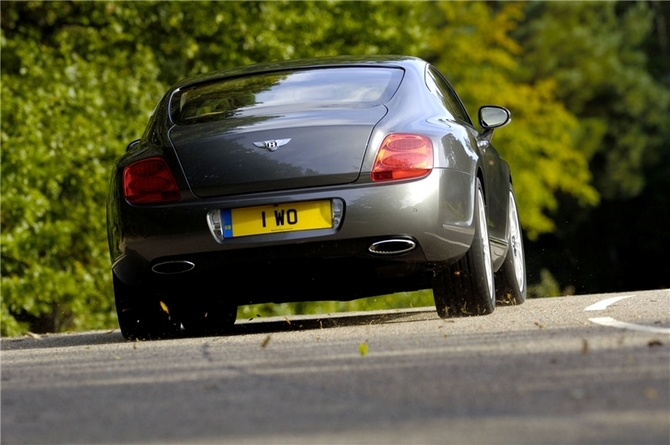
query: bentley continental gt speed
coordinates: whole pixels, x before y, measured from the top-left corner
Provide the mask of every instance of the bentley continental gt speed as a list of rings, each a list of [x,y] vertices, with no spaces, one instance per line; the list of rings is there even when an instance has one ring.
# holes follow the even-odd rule
[[[130,143],[126,153],[117,162],[112,175],[107,210],[108,234],[116,305],[121,332],[128,340],[173,337],[183,328],[191,335],[223,334],[234,324],[238,305],[321,300],[345,300],[431,288],[440,318],[490,314],[498,301],[518,305],[526,298],[526,274],[521,232],[509,166],[491,145],[492,132],[510,122],[510,111],[496,105],[479,108],[478,131],[449,81],[434,67],[419,58],[390,56],[370,58],[327,58],[256,65],[206,74],[177,83],[160,100],[141,139]]]

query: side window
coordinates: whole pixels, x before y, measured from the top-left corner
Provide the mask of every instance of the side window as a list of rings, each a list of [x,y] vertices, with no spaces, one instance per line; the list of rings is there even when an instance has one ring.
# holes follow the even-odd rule
[[[430,66],[427,70],[426,75],[426,82],[429,89],[443,104],[445,107],[454,118],[465,122],[472,125],[472,123],[467,112],[453,89],[450,85],[434,67]]]

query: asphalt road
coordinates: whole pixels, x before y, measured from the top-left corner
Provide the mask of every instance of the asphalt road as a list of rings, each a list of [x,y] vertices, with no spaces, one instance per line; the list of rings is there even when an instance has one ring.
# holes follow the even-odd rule
[[[232,336],[145,342],[125,342],[117,330],[6,339],[1,340],[2,444],[195,443],[255,444],[374,443],[527,443],[668,444],[670,440],[670,290],[532,300],[515,307],[499,307],[492,316],[449,320],[439,319],[431,308],[371,313],[239,321]]]

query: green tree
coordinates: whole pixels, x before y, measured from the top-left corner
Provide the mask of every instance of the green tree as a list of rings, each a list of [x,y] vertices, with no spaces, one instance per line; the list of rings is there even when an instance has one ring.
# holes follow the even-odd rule
[[[649,59],[641,48],[654,26],[654,12],[647,2],[543,2],[531,4],[527,9],[529,20],[514,34],[524,48],[520,66],[524,67],[523,78],[532,83],[552,78],[557,82],[556,96],[568,110],[580,118],[581,124],[577,145],[588,155],[596,186],[604,198],[626,198],[638,195],[644,186],[644,167],[658,147],[667,143],[664,132],[660,130],[668,126],[668,91],[656,82],[647,70]]]
[[[532,275],[542,268],[550,269],[562,285],[574,285],[579,292],[596,292],[639,289],[670,286],[664,267],[670,240],[661,222],[667,220],[669,208],[667,198],[670,151],[670,66],[667,24],[670,20],[670,6],[665,2],[534,2],[525,7],[527,18],[513,34],[524,49],[520,59],[524,78],[531,83],[553,78],[557,85],[556,96],[580,122],[575,144],[587,155],[595,186],[603,199],[597,209],[583,209],[567,196],[559,197],[560,206],[554,214],[558,223],[556,232],[541,239],[528,249]]]
[[[168,85],[188,76],[221,69],[263,62],[311,57],[355,54],[419,54],[427,48],[426,31],[421,25],[421,10],[409,2],[274,1],[178,2],[139,2],[135,4],[116,3],[109,7],[115,16],[123,20],[124,32],[131,33],[131,40],[151,48],[160,71],[159,80]]]
[[[158,72],[150,50],[140,45],[129,46],[122,33],[116,32],[114,22],[98,30],[98,23],[109,20],[104,5],[86,4],[87,12],[74,13],[80,5],[56,2],[48,4],[28,3],[4,3],[2,7],[2,226],[2,334],[12,334],[27,328],[16,321],[32,322],[32,329],[46,331],[108,326],[114,318],[110,287],[105,221],[105,199],[111,163],[124,151],[124,143],[139,134],[160,92],[155,83]],[[113,49],[114,42],[124,43]]]
[[[557,80],[550,76],[536,79],[526,79],[518,75],[523,66],[524,50],[512,36],[524,19],[523,3],[507,3],[493,6],[483,2],[445,2],[427,5],[436,10],[433,14],[437,31],[431,48],[436,65],[447,74],[474,116],[479,105],[494,103],[508,107],[512,111],[513,122],[511,126],[496,133],[494,143],[501,154],[510,164],[519,203],[521,221],[527,235],[532,239],[543,233],[552,232],[555,228],[553,215],[559,205],[557,194],[562,193],[574,197],[582,206],[594,205],[598,200],[598,195],[591,184],[591,176],[588,166],[588,156],[577,143],[580,124],[575,115],[569,112],[558,97]]]

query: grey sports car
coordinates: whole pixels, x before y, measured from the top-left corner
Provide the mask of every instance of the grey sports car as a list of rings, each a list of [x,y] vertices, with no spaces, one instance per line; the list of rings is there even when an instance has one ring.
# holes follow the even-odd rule
[[[490,314],[498,301],[519,305],[525,300],[526,284],[523,244],[509,168],[491,144],[493,130],[510,122],[510,111],[497,105],[479,108],[479,132],[449,82],[437,69],[419,58],[390,56],[369,58],[327,58],[258,65],[212,73],[182,81],[171,88],[159,102],[141,139],[131,143],[113,171],[107,210],[108,234],[118,319],[124,338],[135,339],[170,337],[184,329],[191,335],[219,334],[231,329],[239,305],[274,302],[352,299],[422,289],[432,289],[438,315],[444,317]]]

